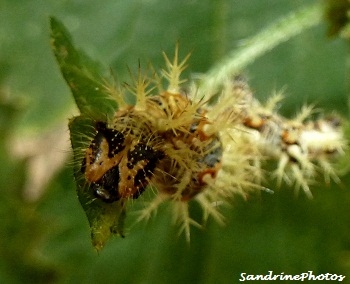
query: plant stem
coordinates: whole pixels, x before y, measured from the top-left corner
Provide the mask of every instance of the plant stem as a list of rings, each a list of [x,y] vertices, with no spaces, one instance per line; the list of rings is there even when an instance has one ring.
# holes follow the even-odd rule
[[[304,8],[298,11],[295,11],[279,20],[266,28],[256,35],[246,40],[244,45],[239,48],[232,51],[228,56],[207,72],[200,82],[202,95],[213,94],[224,81],[240,71],[259,57],[263,55],[275,47],[297,35],[309,28],[315,26],[321,22],[323,15],[323,6],[321,0],[319,3],[304,7]]]

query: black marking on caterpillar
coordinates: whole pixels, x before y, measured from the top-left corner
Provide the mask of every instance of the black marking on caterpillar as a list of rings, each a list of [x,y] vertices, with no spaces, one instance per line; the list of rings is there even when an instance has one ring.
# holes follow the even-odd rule
[[[119,168],[120,167],[116,166],[109,170],[103,175],[101,179],[94,183],[92,183],[91,188],[92,189],[95,196],[99,198],[108,203],[111,203],[120,199],[120,197],[118,191],[119,179],[120,181],[119,172]]]
[[[144,143],[139,143],[116,129],[110,128],[103,122],[96,122],[96,128],[97,132],[89,147],[83,160],[81,170],[85,175],[86,180],[90,183],[90,188],[96,197],[108,203],[114,202],[122,198],[136,198],[142,193],[149,183],[155,169],[159,160],[164,159],[164,153],[149,146]]]

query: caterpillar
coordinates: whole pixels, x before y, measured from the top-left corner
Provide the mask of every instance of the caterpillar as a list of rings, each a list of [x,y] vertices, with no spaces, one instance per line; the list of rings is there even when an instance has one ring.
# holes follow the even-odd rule
[[[137,77],[133,79],[133,85],[126,85],[126,89],[132,92],[136,99],[135,105],[128,105],[120,88],[113,88],[107,82],[104,89],[118,102],[119,108],[111,119],[103,121],[95,121],[93,136],[81,159],[81,170],[90,191],[102,202],[113,203],[122,200],[137,199],[150,185],[157,189],[156,197],[141,213],[139,219],[148,219],[161,203],[167,201],[173,206],[176,220],[189,239],[191,225],[201,226],[189,216],[188,209],[189,201],[196,200],[203,209],[204,220],[212,215],[218,222],[223,223],[223,217],[215,204],[227,201],[236,193],[246,197],[250,191],[269,190],[262,184],[266,179],[264,164],[266,160],[277,160],[277,166],[273,175],[280,187],[283,181],[290,185],[295,185],[297,190],[302,189],[308,197],[312,196],[309,186],[318,171],[322,172],[327,183],[332,178],[337,181],[337,176],[332,166],[332,161],[335,157],[343,154],[347,143],[344,137],[340,118],[334,116],[311,120],[312,108],[307,106],[293,119],[288,119],[278,114],[276,107],[282,96],[276,95],[263,104],[258,101],[242,76],[227,79],[217,94],[199,92],[200,86],[192,85],[186,90],[181,85],[186,81],[179,78],[186,66],[189,55],[182,62],[178,61],[177,47],[172,63],[164,53],[166,68],[161,74],[149,76],[141,74],[140,67]],[[163,91],[162,80],[169,84]]]
[[[324,174],[325,182],[329,183],[331,178],[338,182],[339,180],[331,164],[335,157],[344,153],[347,143],[342,130],[342,122],[339,116],[333,115],[312,120],[311,116],[313,109],[311,106],[304,106],[301,112],[293,119],[287,119],[277,113],[276,108],[277,103],[282,99],[282,95],[277,95],[269,99],[267,103],[263,105],[254,98],[246,83],[242,83],[239,78],[236,84],[236,88],[243,88],[250,99],[249,107],[242,114],[241,119],[243,128],[249,132],[251,137],[258,145],[266,159],[270,159],[278,161],[278,165],[274,174],[280,187],[282,179],[291,185],[294,183],[297,190],[301,188],[310,199],[312,196],[309,185],[315,177],[317,169]]]

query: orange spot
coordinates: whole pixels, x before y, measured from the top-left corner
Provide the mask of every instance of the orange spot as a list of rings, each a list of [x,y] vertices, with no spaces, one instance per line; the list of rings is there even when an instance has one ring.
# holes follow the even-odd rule
[[[244,125],[250,128],[257,129],[261,128],[265,123],[265,120],[260,117],[253,118],[249,117],[246,117],[244,121]]]

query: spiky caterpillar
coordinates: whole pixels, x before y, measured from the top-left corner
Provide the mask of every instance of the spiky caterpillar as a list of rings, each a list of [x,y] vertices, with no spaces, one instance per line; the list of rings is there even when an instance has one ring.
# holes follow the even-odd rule
[[[189,228],[191,224],[199,225],[188,216],[188,201],[195,199],[203,208],[205,218],[211,215],[221,223],[223,219],[213,202],[226,200],[236,193],[246,196],[250,190],[264,189],[260,182],[265,178],[261,167],[265,159],[274,159],[278,161],[276,176],[280,184],[283,179],[300,187],[310,196],[309,183],[315,174],[317,162],[321,167],[327,180],[334,175],[329,159],[337,153],[342,153],[346,143],[337,120],[333,119],[305,122],[311,111],[307,107],[295,120],[289,120],[276,113],[275,106],[280,97],[274,97],[263,106],[255,99],[246,82],[239,77],[225,82],[215,103],[210,104],[212,94],[205,94],[205,98],[196,96],[198,90],[194,87],[186,93],[182,92],[180,76],[187,59],[179,63],[176,49],[173,63],[165,56],[167,68],[160,76],[168,81],[168,88],[164,92],[160,86],[157,94],[151,87],[155,75],[149,78],[139,72],[132,85],[126,86],[136,96],[136,104],[131,106],[124,101],[122,92],[106,84],[106,89],[118,101],[119,109],[111,120],[95,122],[95,133],[82,161],[82,171],[89,186],[87,190],[92,190],[97,198],[109,203],[136,198],[151,184],[157,188],[158,194],[140,215],[140,219],[147,219],[159,204],[167,200],[174,208],[175,220],[181,223],[181,228],[189,239]]]
[[[312,197],[309,187],[309,185],[315,177],[317,171],[323,172],[326,183],[329,183],[331,176],[335,181],[339,181],[331,163],[334,157],[343,153],[346,146],[346,141],[342,131],[340,118],[334,115],[313,120],[311,119],[312,107],[303,107],[302,111],[293,119],[287,119],[278,114],[276,110],[276,105],[282,98],[281,94],[273,97],[264,105],[260,104],[253,96],[247,85],[236,79],[236,88],[246,93],[249,103],[246,109],[242,112],[241,117],[243,128],[248,130],[251,136],[252,142],[256,141],[266,159],[273,159],[278,161],[278,165],[274,174],[277,180],[279,186],[284,179],[291,186],[294,182],[297,190],[301,187],[308,197]]]

